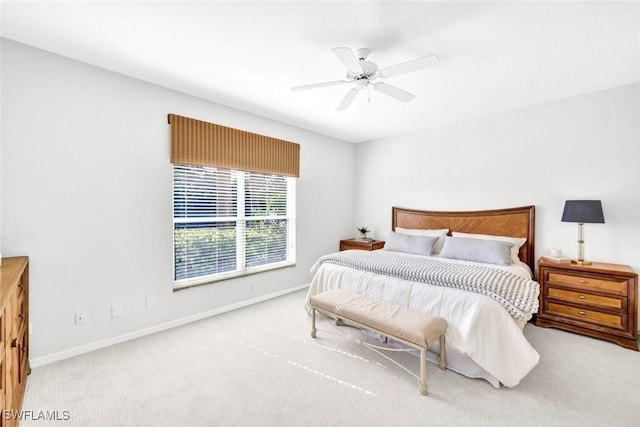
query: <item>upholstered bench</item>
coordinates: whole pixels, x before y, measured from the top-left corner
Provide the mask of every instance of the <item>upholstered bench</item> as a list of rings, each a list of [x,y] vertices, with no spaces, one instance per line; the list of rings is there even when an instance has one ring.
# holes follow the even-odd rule
[[[321,310],[335,317],[337,326],[344,319],[356,325],[376,332],[420,351],[420,375],[418,379],[421,395],[427,395],[426,372],[426,352],[430,345],[439,340],[440,345],[439,364],[441,369],[446,369],[444,332],[446,328],[446,320],[393,303],[372,298],[359,294],[341,289],[335,289],[310,297],[310,303],[312,310],[312,326],[311,337],[316,338],[316,311]]]

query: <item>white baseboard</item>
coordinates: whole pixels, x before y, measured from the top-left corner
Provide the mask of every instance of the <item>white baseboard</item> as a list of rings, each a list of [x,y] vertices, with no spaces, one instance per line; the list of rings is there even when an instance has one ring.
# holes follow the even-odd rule
[[[309,287],[310,283],[279,291],[252,299],[229,305],[168,322],[143,329],[76,347],[41,357],[30,359],[30,367],[35,368],[66,359],[100,349],[131,340],[166,330],[204,319],[210,317],[258,303],[297,291]]]

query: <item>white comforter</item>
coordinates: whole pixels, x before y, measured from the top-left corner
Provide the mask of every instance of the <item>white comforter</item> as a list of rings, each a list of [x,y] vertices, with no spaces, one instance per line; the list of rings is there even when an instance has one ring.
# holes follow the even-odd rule
[[[452,348],[469,358],[505,386],[512,387],[519,383],[539,361],[539,355],[530,345],[522,332],[523,324],[518,324],[498,302],[487,296],[458,289],[424,284],[325,263],[315,273],[305,303],[307,309],[310,296],[335,288],[342,288],[380,299],[389,301],[444,318],[448,322],[445,334],[447,349]],[[530,278],[531,274],[524,263],[522,266],[493,267],[507,269]],[[452,262],[469,263],[465,261],[446,260]]]

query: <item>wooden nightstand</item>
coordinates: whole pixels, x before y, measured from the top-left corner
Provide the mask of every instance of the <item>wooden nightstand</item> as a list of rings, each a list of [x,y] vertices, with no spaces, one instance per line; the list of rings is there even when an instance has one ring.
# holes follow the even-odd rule
[[[340,241],[340,251],[355,249],[360,250],[364,250],[371,251],[381,249],[383,248],[385,243],[384,241],[376,240],[370,241],[368,242],[355,239],[345,239]]]
[[[538,280],[541,286],[540,293],[540,306],[536,321],[537,326],[558,328],[614,342],[626,348],[638,351],[637,336],[637,308],[638,274],[630,267],[625,265],[602,263],[594,263],[588,266],[572,264],[559,264],[540,259],[538,263]]]

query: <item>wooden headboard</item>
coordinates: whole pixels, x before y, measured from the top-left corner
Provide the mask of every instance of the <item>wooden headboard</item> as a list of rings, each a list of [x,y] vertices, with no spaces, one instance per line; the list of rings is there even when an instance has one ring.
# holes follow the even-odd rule
[[[527,239],[524,245],[520,249],[519,258],[535,272],[535,206],[524,206],[513,208],[477,211],[427,211],[392,207],[392,230],[395,231],[396,227],[415,229],[442,229],[447,228],[451,231],[515,237],[523,237]]]

